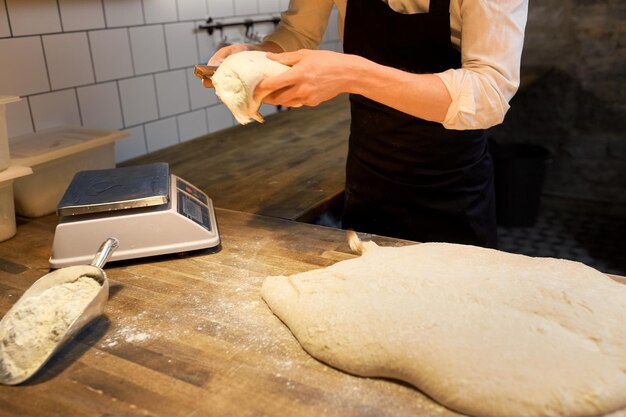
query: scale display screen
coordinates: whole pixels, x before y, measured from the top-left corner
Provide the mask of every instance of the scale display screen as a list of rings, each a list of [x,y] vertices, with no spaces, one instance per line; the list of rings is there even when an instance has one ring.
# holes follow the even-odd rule
[[[182,190],[191,195],[206,205],[208,204],[207,196],[196,188],[180,179],[181,178],[177,178],[176,185],[178,189]]]
[[[212,230],[210,221],[208,208],[184,193],[179,191],[178,193],[178,212],[182,215],[190,219],[196,223],[210,231]]]

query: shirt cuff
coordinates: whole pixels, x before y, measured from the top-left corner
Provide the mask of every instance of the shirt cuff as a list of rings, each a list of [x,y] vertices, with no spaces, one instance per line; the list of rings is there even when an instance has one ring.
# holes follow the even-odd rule
[[[502,122],[509,107],[508,102],[497,89],[493,88],[485,76],[466,69],[451,69],[444,72],[435,74],[442,80],[450,95],[452,100],[442,124],[446,129],[461,130],[486,129]]]

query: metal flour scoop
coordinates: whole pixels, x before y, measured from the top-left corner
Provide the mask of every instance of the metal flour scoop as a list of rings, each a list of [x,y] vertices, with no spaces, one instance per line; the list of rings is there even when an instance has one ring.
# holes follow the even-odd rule
[[[38,279],[20,298],[5,315],[0,322],[0,383],[7,385],[15,385],[25,381],[32,376],[69,340],[90,322],[102,314],[109,296],[109,286],[107,277],[102,268],[119,244],[116,238],[109,238],[102,244],[90,265],[72,266],[56,270]],[[32,313],[29,308],[37,309],[41,305],[38,298],[46,291],[59,286],[78,283],[81,278],[93,279],[98,284],[99,288],[88,281],[82,280],[97,291],[92,299],[82,300],[74,308],[81,308],[62,320],[53,321],[67,306],[60,306],[58,310],[53,310],[45,317]],[[21,320],[27,325],[21,333],[16,331],[13,326]],[[29,336],[23,335],[36,329],[36,333]],[[21,363],[28,363],[28,366],[17,366]],[[55,325],[48,325],[48,319]],[[90,291],[89,296],[95,293]],[[72,300],[68,304],[76,301]]]

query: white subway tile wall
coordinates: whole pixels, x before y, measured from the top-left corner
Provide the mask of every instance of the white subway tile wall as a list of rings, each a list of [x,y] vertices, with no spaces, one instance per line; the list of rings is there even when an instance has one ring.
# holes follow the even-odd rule
[[[158,112],[154,75],[145,76],[121,80],[118,82],[125,126],[131,126],[158,119]]]
[[[214,106],[206,109],[208,120],[208,124],[209,132],[212,133],[224,129],[231,127],[236,123],[230,111],[224,106]]]
[[[13,36],[20,36],[60,32],[61,30],[61,24],[57,2],[57,0],[6,0],[6,3]]]
[[[140,25],[144,23],[142,0],[103,0],[106,22],[108,27],[118,27],[125,26]]]
[[[43,50],[41,37],[8,38],[0,40],[0,57],[3,57],[0,67],[0,95],[15,95],[24,96],[49,91],[50,89]]]
[[[207,117],[206,112],[202,109],[196,111],[184,114],[177,118],[178,123],[179,137],[181,142],[187,141],[204,135],[208,133]]]
[[[98,82],[133,76],[134,75],[130,46],[128,29],[124,28],[119,29],[99,30],[89,32],[89,38],[95,70],[96,78]]]
[[[259,3],[259,13],[271,13],[275,11],[280,9],[280,1],[278,0],[260,0]]]
[[[64,31],[74,31],[105,28],[105,23],[104,12],[101,0],[58,0],[61,17],[62,26]]]
[[[183,113],[190,111],[190,101],[188,92],[187,77],[184,69],[180,70],[155,74],[159,112],[160,118]]]
[[[208,16],[208,11],[207,4],[205,0],[181,0],[177,2],[178,8],[178,14],[179,20],[191,20],[204,19]]]
[[[0,38],[9,37],[11,36],[11,33],[8,19],[6,5],[4,0],[0,0]]]
[[[143,5],[145,20],[146,24],[173,22],[178,21],[177,8],[177,0],[144,0]],[[181,2],[188,1],[186,0],[181,0]]]
[[[130,35],[132,54],[135,72],[135,75],[151,73],[158,71],[163,71],[168,69],[167,55],[166,51],[164,30],[162,25],[152,25],[148,26],[133,27],[129,29]]]
[[[51,86],[53,90],[61,89],[94,83],[94,73],[89,48],[87,36],[85,32],[72,33],[43,36],[43,44],[50,78]]]
[[[228,1],[220,0],[208,0],[209,15],[215,18],[230,17],[235,16],[233,0]]]
[[[13,103],[10,106],[6,106],[6,118],[12,122],[7,125],[9,138],[25,134],[32,133],[34,128],[27,98],[20,101]]]
[[[175,117],[159,120],[145,125],[145,129],[148,151],[151,152],[171,146],[179,143],[177,121]]]
[[[101,84],[95,84],[77,89],[78,98],[83,124],[90,127],[103,129],[118,130],[124,127],[118,90],[117,83],[113,82],[109,82]]]
[[[193,74],[193,69],[187,69],[187,81],[189,90],[191,109],[194,110],[201,108],[205,108],[209,106],[217,104],[218,100],[214,89],[208,89],[201,87],[200,82]]]
[[[193,65],[207,62],[224,37],[230,42],[245,42],[243,26],[217,30],[211,35],[197,27],[209,17],[222,22],[241,21],[247,18],[260,19],[278,15],[289,6],[286,0],[0,0],[0,95],[20,95],[24,100],[7,106],[8,134],[13,137],[54,126],[65,125],[127,130],[131,136],[116,143],[116,161],[121,162],[169,146],[236,125],[233,116],[218,99],[212,89],[205,89],[193,75]],[[337,32],[337,14],[334,10],[321,48],[340,51],[341,46]],[[257,24],[252,30],[259,38],[271,31],[273,26],[269,24]],[[267,116],[277,112],[274,106],[262,105],[261,114]]]
[[[77,94],[75,89],[68,89],[39,95],[29,97],[29,99],[34,125],[36,131],[58,126],[81,126],[81,122],[77,99]]]
[[[259,113],[264,117],[266,117],[277,112],[277,110],[276,106],[274,106],[266,104],[262,104],[259,110]]]
[[[181,23],[169,24],[165,26],[165,34],[167,50],[170,68],[180,68],[192,66],[198,63],[198,55],[197,42],[194,30],[196,25],[192,22],[185,22]]]
[[[235,15],[247,15],[254,14],[258,13],[258,4],[257,0],[234,0],[235,10]]]
[[[144,155],[147,153],[145,134],[143,124],[126,130],[129,134],[128,137],[118,140],[115,145],[115,155],[116,161],[121,161],[130,159]]]

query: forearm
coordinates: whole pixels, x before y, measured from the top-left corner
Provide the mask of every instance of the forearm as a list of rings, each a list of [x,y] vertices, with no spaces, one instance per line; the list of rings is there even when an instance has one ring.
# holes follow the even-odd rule
[[[345,92],[359,94],[375,101],[416,117],[435,122],[443,122],[451,102],[451,98],[446,87],[439,77],[433,74],[415,74],[378,64],[363,58],[353,55],[348,55],[346,61],[346,72],[348,76],[345,81]]]
[[[414,74],[377,64],[360,56],[326,51],[301,50],[294,52],[275,55],[269,54],[270,58],[293,68],[282,74],[262,80],[256,88],[263,93],[266,103],[290,106],[302,105],[315,106],[342,93],[352,93],[359,94],[408,114],[424,119],[442,123],[451,102],[451,98],[445,85],[436,74]]]

